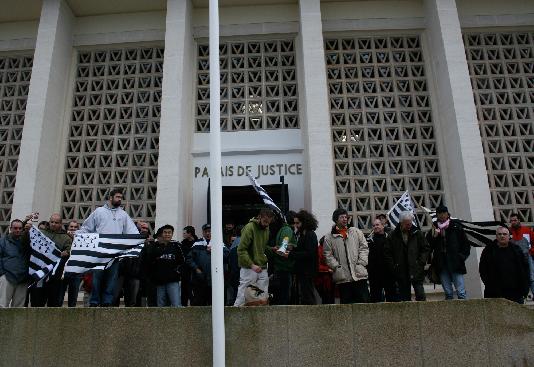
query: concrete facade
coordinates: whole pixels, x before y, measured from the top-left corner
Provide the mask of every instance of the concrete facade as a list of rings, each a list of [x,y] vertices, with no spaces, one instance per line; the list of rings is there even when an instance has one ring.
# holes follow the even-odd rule
[[[485,121],[481,112],[487,107],[472,95],[475,78],[493,81],[501,76],[474,75],[478,64],[496,61],[467,59],[462,37],[468,32],[497,34],[497,38],[508,32],[518,39],[534,37],[534,5],[524,1],[411,0],[407,1],[221,1],[221,36],[227,50],[223,56],[227,75],[224,117],[228,124],[222,135],[224,186],[248,186],[248,179],[239,169],[264,165],[269,173],[258,178],[261,185],[278,184],[280,174],[276,167],[285,167],[290,209],[305,208],[315,213],[320,223],[318,238],[329,229],[331,211],[342,204],[356,217],[363,211],[366,219],[355,223],[369,231],[368,220],[388,208],[402,192],[391,187],[396,179],[403,190],[418,179],[438,182],[432,189],[427,182],[413,194],[422,205],[433,206],[443,198],[453,214],[471,220],[505,219],[511,211],[518,210],[526,223],[534,223],[534,178],[530,174],[534,158],[528,147],[534,136],[527,123],[533,119],[534,87],[528,76],[534,53],[518,40],[513,46],[523,56],[510,59],[522,65],[523,103],[492,103],[495,112],[514,115],[506,127],[519,126],[510,137],[480,135],[481,122],[494,129],[503,119]],[[6,154],[5,164],[16,170],[16,185],[5,169],[2,190],[0,229],[5,233],[10,218],[22,217],[35,209],[45,217],[56,210],[79,221],[103,200],[106,188],[114,185],[127,187],[127,209],[137,218],[148,220],[154,227],[167,222],[178,228],[191,224],[198,228],[206,221],[208,136],[199,126],[205,116],[204,104],[209,97],[201,94],[208,85],[202,67],[202,45],[207,44],[208,2],[183,0],[119,2],[94,2],[89,6],[74,0],[43,0],[40,14],[28,8],[27,17],[14,1],[6,0],[6,6],[20,10],[0,19],[0,57],[33,53],[33,66],[20,151]],[[352,93],[340,88],[339,100],[379,97],[400,104],[398,98],[429,99],[425,106],[345,108],[336,112],[348,116],[354,113],[428,113],[428,121],[416,121],[412,130],[408,123],[396,124],[399,134],[412,133],[412,138],[398,143],[398,155],[370,157],[373,148],[386,150],[392,143],[382,136],[375,146],[368,135],[350,139],[361,123],[347,123],[345,135],[334,136],[338,130],[333,121],[335,93],[330,88],[336,83],[335,76],[326,73],[339,66],[328,64],[326,41],[346,39],[365,43],[367,38],[377,42],[416,42],[399,47],[388,44],[369,51],[401,57],[396,61],[353,61],[360,73],[350,84],[396,82],[405,78],[406,91]],[[118,90],[77,90],[76,83],[105,83],[116,80],[153,80],[147,88],[122,86]],[[424,72],[420,75],[363,77],[361,72],[368,62],[376,70],[384,65],[394,71],[397,66]],[[73,117],[73,111],[120,111],[137,111],[133,117],[107,118]],[[125,54],[135,49],[141,54],[153,46],[155,52],[164,48],[163,60],[156,56],[118,61],[109,59],[114,51]],[[423,152],[414,160],[407,146],[420,149],[437,144],[435,171],[420,169],[428,160]],[[481,293],[476,274],[476,257],[471,255],[469,294],[477,298]],[[359,175],[354,165],[362,162],[370,166],[366,186],[358,186]],[[70,188],[67,175],[92,178],[82,189]],[[501,139],[511,149],[493,153],[487,142]],[[94,141],[96,153],[85,148],[72,153],[72,143]],[[331,57],[358,55],[363,50],[337,48]],[[389,125],[365,123],[366,134],[375,129],[386,135]],[[153,126],[149,134],[129,129],[126,124]],[[107,128],[115,141],[109,151],[104,148]],[[91,165],[91,159],[104,161],[112,155],[114,164]],[[402,60],[401,56],[421,53],[421,60]],[[490,86],[480,92],[485,96],[501,92]],[[12,83],[3,78],[2,90],[10,90]],[[480,42],[482,54],[494,46]],[[10,118],[3,109],[0,114],[6,124]],[[506,93],[519,93],[518,88],[507,87]],[[0,96],[7,105],[15,97]],[[230,48],[241,44],[251,48],[240,50]],[[415,91],[413,82],[427,86]],[[118,102],[91,102],[101,98]],[[391,164],[379,172],[380,163]],[[94,70],[80,77],[80,70]],[[494,163],[503,169],[489,169]],[[344,173],[337,163],[346,164]],[[124,69],[133,66],[130,76]],[[398,162],[399,172],[391,173]],[[510,60],[500,60],[504,68]],[[107,178],[106,173],[122,175]],[[6,66],[5,76],[13,71]],[[346,147],[343,158],[340,149]]]
[[[457,365],[480,366],[528,366],[533,364],[534,310],[503,300],[472,300],[464,301],[308,306],[282,306],[229,308],[225,309],[226,341],[226,366],[355,366],[362,365],[385,366],[446,366]],[[183,309],[161,308],[69,309],[37,308],[3,309],[0,313],[0,321],[5,328],[0,337],[0,366],[98,366],[117,365],[140,366],[210,366],[212,362],[210,308],[196,307]]]

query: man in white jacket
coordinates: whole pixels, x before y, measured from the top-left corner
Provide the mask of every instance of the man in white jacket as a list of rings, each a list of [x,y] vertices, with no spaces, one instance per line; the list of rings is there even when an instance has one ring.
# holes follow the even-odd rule
[[[123,196],[122,191],[118,189],[110,190],[108,197],[109,201],[103,206],[96,208],[84,222],[77,233],[121,234],[140,234],[134,222],[129,216],[121,207]],[[111,306],[113,302],[114,292],[118,277],[118,261],[114,261],[110,267],[104,270],[97,270],[93,271],[92,289],[89,303],[91,307],[96,307],[100,306],[107,307]]]
[[[341,304],[358,303],[365,303],[369,302],[368,275],[366,267],[368,263],[368,258],[369,250],[367,242],[362,231],[354,227],[348,227],[349,218],[348,213],[345,209],[337,209],[333,212],[332,219],[334,223],[331,232],[325,235],[323,250],[326,262],[332,271],[333,280],[338,286]]]

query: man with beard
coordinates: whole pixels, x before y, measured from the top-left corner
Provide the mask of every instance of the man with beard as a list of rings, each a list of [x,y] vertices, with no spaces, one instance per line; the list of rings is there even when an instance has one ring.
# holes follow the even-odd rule
[[[123,196],[122,191],[118,189],[110,190],[108,197],[109,201],[103,206],[96,208],[83,223],[79,233],[119,234],[140,234],[134,222],[129,216],[121,207]],[[113,305],[114,292],[117,282],[119,265],[117,261],[113,261],[112,265],[104,270],[94,270],[93,274],[92,289],[90,301],[90,307],[96,307],[100,306],[107,307]]]
[[[237,250],[238,256],[238,261],[240,268],[240,281],[236,300],[233,306],[243,306],[245,303],[245,290],[251,284],[256,284],[258,288],[265,292],[268,292],[269,280],[267,270],[267,257],[265,253],[269,239],[269,226],[274,218],[274,214],[272,210],[268,209],[262,209],[256,218],[251,219],[241,232],[241,239]]]

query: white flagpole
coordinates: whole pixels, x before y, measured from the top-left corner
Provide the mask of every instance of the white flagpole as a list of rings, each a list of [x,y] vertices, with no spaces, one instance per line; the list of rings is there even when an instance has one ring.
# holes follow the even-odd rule
[[[212,236],[211,241],[212,247],[211,264],[212,286],[212,319],[213,341],[213,366],[220,367],[225,366],[225,340],[224,307],[223,245],[222,226],[222,193],[221,160],[220,113],[220,78],[219,55],[219,23],[218,0],[209,0],[209,56],[210,74],[210,166],[211,190],[210,194],[211,208],[211,220]]]

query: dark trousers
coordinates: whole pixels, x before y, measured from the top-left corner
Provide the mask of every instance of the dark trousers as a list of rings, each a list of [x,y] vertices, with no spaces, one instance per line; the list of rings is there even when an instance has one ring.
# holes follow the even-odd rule
[[[211,286],[206,285],[202,284],[195,284],[192,290],[193,294],[192,303],[193,306],[206,306],[211,305],[212,301],[212,293]]]
[[[352,282],[342,283],[338,284],[340,299],[340,304],[363,303],[368,303],[370,297],[368,288],[367,279],[363,279],[358,281]]]
[[[411,301],[411,287],[413,286],[415,294],[416,301],[426,301],[426,297],[423,285],[423,281],[413,280],[412,281],[406,280],[398,280],[399,295],[400,301]]]
[[[82,279],[80,275],[72,275],[64,277],[62,283],[61,298],[61,302],[63,305],[65,293],[68,291],[68,307],[76,307],[80,286]]]
[[[333,283],[332,276],[330,273],[322,272],[316,275],[315,280],[316,278],[315,286],[321,298],[322,304],[335,304],[335,286]]]
[[[61,307],[62,305],[61,291],[62,289],[61,279],[51,279],[44,283],[43,287],[32,287],[30,290],[30,303],[32,307]]]
[[[272,304],[277,305],[290,305],[290,296],[292,285],[292,275],[290,272],[286,272],[282,271],[278,272],[275,270],[273,277],[273,282],[269,283],[270,287],[272,285],[273,300]]]
[[[122,275],[118,277],[116,287],[114,293],[114,303],[116,306],[120,306],[121,291],[124,297],[124,305],[127,307],[132,307],[139,306],[137,303],[137,296],[139,291],[140,285],[140,280],[136,278],[126,275]]]
[[[394,302],[398,300],[398,296],[396,294],[396,288],[394,283],[392,279],[386,277],[381,274],[372,274],[370,271],[369,274],[370,301],[372,303],[388,301],[386,302]]]
[[[316,298],[315,296],[316,292],[314,282],[313,284],[313,279],[312,275],[304,274],[297,274],[297,281],[299,293],[299,304],[304,305],[313,305],[317,304]]]
[[[191,287],[190,281],[191,275],[189,270],[185,270],[182,272],[181,287],[181,305],[185,307],[189,305],[189,303],[192,298]]]

